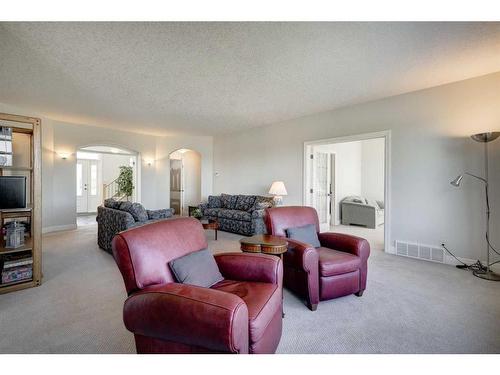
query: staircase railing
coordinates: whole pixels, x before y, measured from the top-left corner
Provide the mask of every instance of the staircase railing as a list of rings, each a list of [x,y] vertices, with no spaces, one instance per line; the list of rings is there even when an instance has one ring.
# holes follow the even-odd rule
[[[102,191],[102,199],[103,201],[110,198],[113,198],[117,200],[122,200],[126,198],[126,196],[120,194],[118,183],[117,180],[119,179],[114,180],[108,184],[103,184]]]

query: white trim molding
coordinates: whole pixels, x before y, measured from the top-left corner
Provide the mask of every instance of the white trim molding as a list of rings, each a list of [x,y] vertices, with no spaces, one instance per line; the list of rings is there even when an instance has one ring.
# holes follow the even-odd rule
[[[308,141],[304,142],[303,157],[303,193],[302,204],[305,205],[307,201],[307,170],[308,156],[307,151],[309,146],[324,144],[332,144],[366,140],[378,138],[384,138],[385,142],[385,163],[384,180],[385,184],[384,203],[384,251],[391,254],[391,168],[391,130],[385,130],[383,131],[357,134],[353,135]]]
[[[77,229],[77,225],[75,224],[69,224],[67,225],[60,225],[56,226],[44,227],[42,229],[42,234],[50,233],[55,232],[70,230],[75,230]]]

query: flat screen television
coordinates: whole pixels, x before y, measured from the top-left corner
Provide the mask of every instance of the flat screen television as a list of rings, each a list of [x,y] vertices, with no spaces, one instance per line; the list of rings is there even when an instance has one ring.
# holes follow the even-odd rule
[[[26,176],[0,176],[0,209],[9,209],[26,208]]]

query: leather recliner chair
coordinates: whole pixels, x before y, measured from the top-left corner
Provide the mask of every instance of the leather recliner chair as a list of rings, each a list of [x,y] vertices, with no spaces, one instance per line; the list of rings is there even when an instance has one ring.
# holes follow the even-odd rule
[[[199,221],[193,218],[179,218],[154,223],[122,232],[114,237],[112,245],[114,257],[123,277],[128,295],[124,305],[123,317],[126,328],[134,334],[137,353],[274,353],[281,338],[282,326],[282,263],[279,257],[264,254],[230,253],[215,255],[216,263],[225,279],[209,288],[200,287],[176,282],[168,264],[172,260],[207,247],[204,231]]]
[[[268,234],[286,237],[286,229],[311,224],[315,225],[321,247],[315,248],[308,244],[287,238],[288,244],[288,250],[283,259],[284,266],[284,286],[306,299],[306,303],[310,310],[315,311],[320,300],[327,300],[351,294],[362,295],[366,287],[367,271],[367,262],[370,252],[370,247],[367,240],[354,236],[337,233],[319,233],[319,220],[315,209],[311,207],[293,206],[267,208],[265,218]]]

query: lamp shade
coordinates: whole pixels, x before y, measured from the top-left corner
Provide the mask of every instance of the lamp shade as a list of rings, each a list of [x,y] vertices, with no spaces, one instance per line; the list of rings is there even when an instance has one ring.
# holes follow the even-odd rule
[[[500,137],[500,132],[484,132],[486,133],[481,133],[475,134],[471,136],[472,139],[478,142],[487,143],[495,140]]]
[[[283,182],[281,181],[274,181],[271,186],[269,192],[269,194],[278,196],[282,196],[287,195],[287,191]]]

